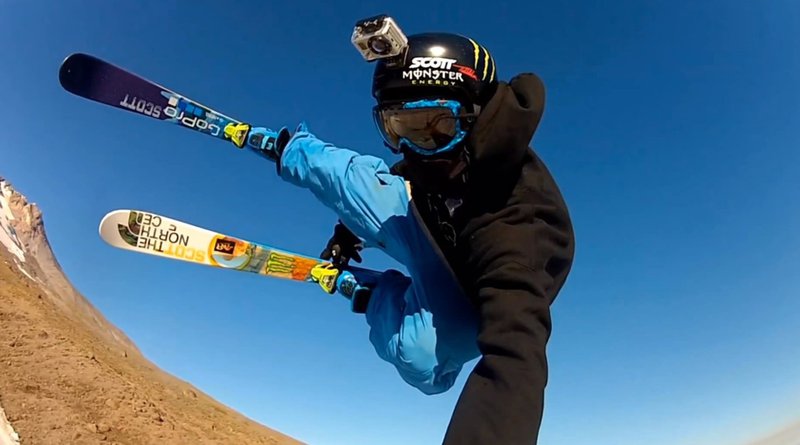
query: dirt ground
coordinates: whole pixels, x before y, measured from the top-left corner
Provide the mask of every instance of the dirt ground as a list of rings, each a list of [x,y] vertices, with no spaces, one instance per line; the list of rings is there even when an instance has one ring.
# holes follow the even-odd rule
[[[207,396],[192,386],[162,371],[134,350],[128,351],[113,345],[78,320],[66,316],[41,285],[22,274],[6,252],[0,252],[0,392],[0,403],[23,445],[52,444],[266,444],[272,445],[301,443],[248,419]]]

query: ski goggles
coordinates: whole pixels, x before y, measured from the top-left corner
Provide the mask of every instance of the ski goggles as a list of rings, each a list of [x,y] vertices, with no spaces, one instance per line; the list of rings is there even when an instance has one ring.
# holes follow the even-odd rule
[[[375,106],[374,111],[374,119],[386,144],[398,152],[404,147],[422,155],[434,155],[452,150],[456,145],[463,141],[467,133],[462,127],[461,120],[472,115],[463,113],[463,106],[456,100],[420,100],[388,106]]]

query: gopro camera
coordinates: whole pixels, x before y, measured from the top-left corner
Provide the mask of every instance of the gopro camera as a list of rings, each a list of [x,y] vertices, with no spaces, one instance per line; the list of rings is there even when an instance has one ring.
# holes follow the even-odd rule
[[[370,62],[378,59],[394,57],[403,53],[407,46],[408,40],[396,23],[392,18],[386,15],[379,15],[374,17],[361,20],[356,23],[351,39],[351,41],[367,62]]]

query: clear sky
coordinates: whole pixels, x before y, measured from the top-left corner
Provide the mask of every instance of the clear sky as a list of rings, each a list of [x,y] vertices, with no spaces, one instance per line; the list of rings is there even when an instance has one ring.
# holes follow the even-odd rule
[[[360,2],[194,2],[0,1],[0,118],[7,125],[0,139],[0,173],[42,208],[53,250],[75,285],[158,365],[254,419],[311,444],[439,444],[467,372],[447,394],[427,397],[404,383],[372,350],[364,317],[348,312],[346,302],[307,285],[224,271],[115,250],[98,239],[97,226],[104,213],[121,207],[151,210],[229,234],[315,255],[329,238],[336,217],[308,192],[280,181],[270,163],[205,136],[77,98],[59,88],[58,64],[71,52],[87,52],[116,63],[237,118],[272,127],[307,121],[312,131],[331,142],[392,161],[371,121],[370,66],[363,61],[348,40],[355,20],[383,12],[393,14],[407,33],[435,30],[467,34],[491,49],[503,81],[524,70],[539,73],[547,87],[547,109],[533,144],[559,181],[575,222],[578,250],[572,274],[553,308],[554,329],[549,351],[551,371],[540,443],[548,445],[738,445],[800,418],[800,235],[800,138],[800,3],[794,0],[495,2],[409,1],[366,6]],[[386,255],[365,251],[365,265],[375,268],[397,267]]]

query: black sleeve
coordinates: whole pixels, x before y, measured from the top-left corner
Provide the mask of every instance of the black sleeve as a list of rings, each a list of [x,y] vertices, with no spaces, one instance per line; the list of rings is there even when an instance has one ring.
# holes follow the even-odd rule
[[[507,201],[487,202],[502,193],[485,194],[481,208],[491,210],[472,217],[464,233],[466,262],[466,272],[474,274],[473,287],[470,292],[481,319],[478,342],[482,357],[471,374],[457,404],[445,438],[445,444],[536,444],[542,416],[544,392],[547,380],[546,346],[551,332],[550,305],[560,290],[571,267],[574,251],[574,234],[566,206],[544,165],[534,156],[529,156],[520,179]]]

